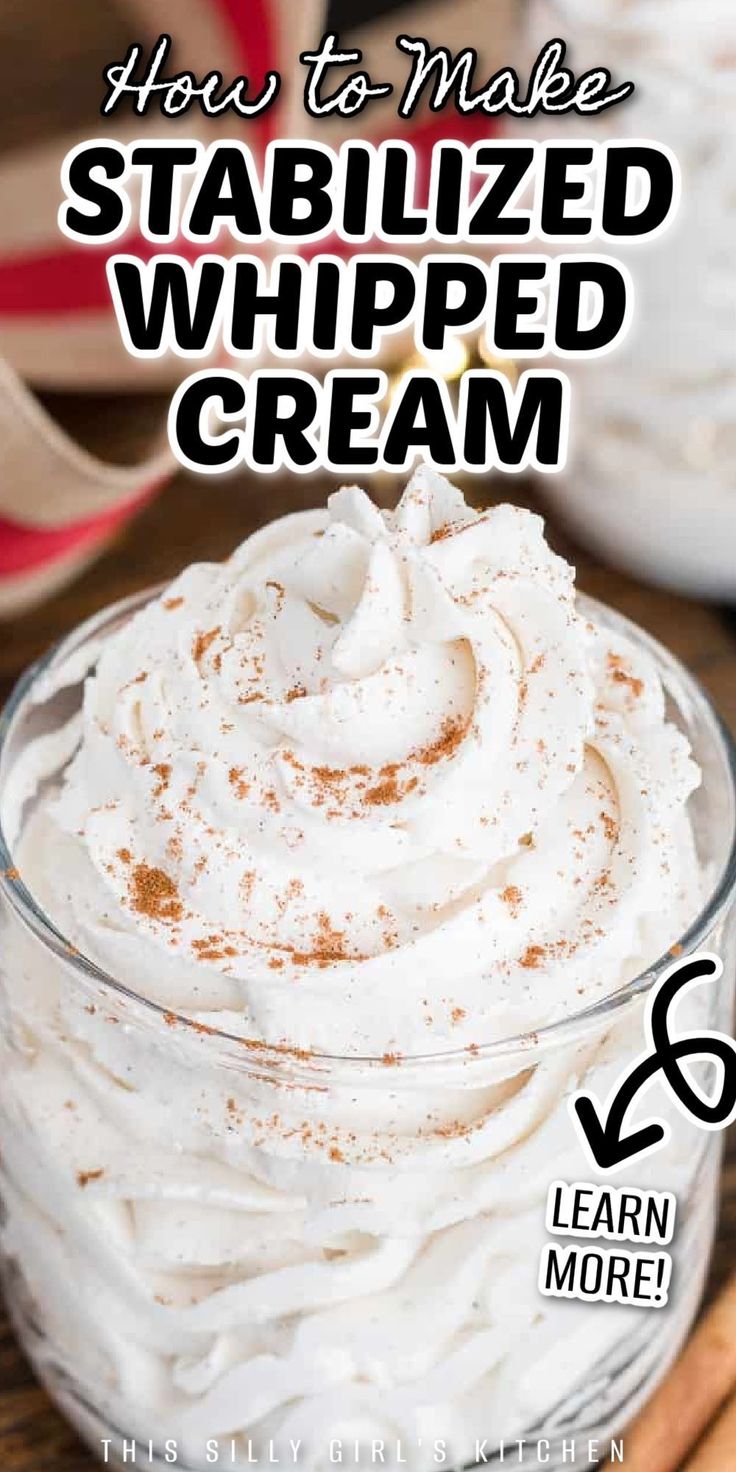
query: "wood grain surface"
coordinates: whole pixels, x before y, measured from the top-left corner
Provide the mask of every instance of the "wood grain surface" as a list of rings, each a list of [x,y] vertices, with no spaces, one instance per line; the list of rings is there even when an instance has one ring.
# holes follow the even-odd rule
[[[167,579],[189,560],[219,559],[254,528],[277,514],[321,502],[330,486],[328,477],[195,479],[180,477],[134,522],[106,553],[75,585],[38,610],[0,627],[0,699],[4,698],[18,672],[65,632],[108,602],[147,585]],[[642,585],[602,566],[570,543],[551,519],[548,530],[555,547],[577,562],[581,589],[612,604],[668,644],[700,678],[732,725],[736,729],[736,616],[729,610],[703,605]],[[84,1472],[95,1465],[35,1383],[16,1346],[7,1322],[0,1316],[0,1467],[5,1472]],[[736,1263],[736,1143],[732,1139],[726,1162],[721,1220],[709,1289],[711,1295]],[[500,498],[499,487],[474,480],[474,499],[484,503]],[[388,478],[379,483],[380,498],[391,505],[398,489]],[[89,404],[81,418],[104,421],[104,414],[89,416]],[[517,482],[506,494],[521,499]],[[66,418],[72,416],[72,405],[66,405]]]

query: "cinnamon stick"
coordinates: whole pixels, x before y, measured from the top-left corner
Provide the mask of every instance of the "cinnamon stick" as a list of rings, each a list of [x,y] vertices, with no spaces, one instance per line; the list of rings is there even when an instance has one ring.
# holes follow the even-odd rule
[[[634,1423],[625,1439],[625,1472],[676,1472],[736,1388],[736,1274],[703,1318],[680,1356],[660,1386]],[[721,1472],[730,1464],[727,1458],[711,1465]],[[731,1424],[732,1435],[736,1419],[736,1409]],[[697,1472],[704,1472],[697,1463]]]
[[[692,1456],[685,1465],[684,1472],[724,1472],[736,1459],[736,1392],[728,1402],[725,1409]]]

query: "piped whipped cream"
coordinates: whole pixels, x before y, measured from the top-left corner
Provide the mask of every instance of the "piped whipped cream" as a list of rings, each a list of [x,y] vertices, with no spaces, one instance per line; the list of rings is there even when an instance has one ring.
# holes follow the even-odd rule
[[[659,674],[640,648],[591,621],[577,608],[572,570],[546,543],[540,518],[508,504],[476,512],[450,483],[425,468],[417,472],[394,511],[380,511],[357,486],[332,494],[326,511],[286,516],[253,536],[224,564],[194,565],[109,639],[85,687],[81,741],[37,839],[57,857],[42,900],[73,943],[127,983],[162,1004],[267,1042],[333,1053],[410,1053],[475,1046],[551,1020],[612,989],[675,941],[694,912],[695,859],[684,804],[699,779],[684,737],[666,721]]]
[[[659,672],[642,647],[576,603],[571,569],[547,547],[539,518],[505,505],[479,514],[441,477],[418,471],[394,512],[381,512],[355,487],[337,492],[325,511],[286,517],[254,536],[224,565],[195,567],[115,631],[54,662],[32,687],[34,737],[16,757],[6,785],[3,818],[24,881],[69,943],[164,1010],[163,1017],[61,960],[7,914],[3,919],[0,1132],[1,1246],[46,1337],[33,1353],[85,1433],[181,1441],[182,1465],[205,1469],[208,1437],[234,1437],[238,1468],[299,1440],[301,1465],[316,1472],[329,1465],[329,1439],[402,1447],[400,1464],[424,1472],[441,1437],[449,1467],[472,1463],[476,1446],[554,1426],[602,1426],[670,1355],[693,1314],[711,1231],[717,1159],[655,1081],[646,1107],[677,1121],[669,1147],[637,1166],[635,1184],[678,1190],[683,1205],[675,1299],[666,1313],[542,1299],[536,1284],[548,1183],[589,1175],[566,1107],[569,1092],[586,1086],[603,1098],[642,1045],[638,1002],[545,1041],[531,1031],[521,1047],[484,1052],[481,1045],[574,1012],[617,988],[676,941],[700,906],[701,880],[686,802],[699,777],[683,737],[667,722]],[[298,1050],[274,1060],[210,1036],[213,1029]],[[83,711],[66,719],[85,672]],[[310,1058],[310,1051],[349,1055],[349,1062]]]

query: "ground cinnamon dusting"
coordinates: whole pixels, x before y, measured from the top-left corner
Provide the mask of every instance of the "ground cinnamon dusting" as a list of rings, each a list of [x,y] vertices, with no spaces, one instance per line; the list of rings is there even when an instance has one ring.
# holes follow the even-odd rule
[[[412,760],[424,766],[433,765],[451,755],[466,735],[470,724],[470,718],[459,717],[446,719],[436,740],[425,747],[409,754],[405,762],[386,763],[378,769],[377,780],[370,786],[359,780],[355,784],[360,795],[359,800],[366,806],[387,806],[395,804],[417,789],[420,780],[416,775],[400,780],[400,774]],[[328,801],[337,804],[344,803],[348,796],[348,785],[352,779],[368,779],[372,770],[364,764],[355,764],[345,769],[319,765],[305,768],[292,752],[287,751],[283,755],[296,772],[307,774],[317,788],[316,804],[321,805]]]
[[[600,818],[602,822],[606,839],[612,843],[616,841],[619,832],[618,825],[615,819],[604,811],[600,812]]]
[[[242,800],[246,798],[250,790],[250,783],[244,779],[243,774],[244,769],[234,766],[229,769],[228,777],[230,784],[233,788],[238,799]]]
[[[310,769],[313,779],[320,785],[333,792],[344,784],[349,774],[347,770],[329,767],[324,765],[318,765]],[[296,760],[291,764],[297,766]]]
[[[538,945],[529,945],[520,959],[520,965],[525,969],[535,969],[541,965],[545,957],[545,947]]]
[[[452,755],[466,735],[470,724],[470,717],[447,718],[443,724],[440,736],[432,743],[415,754],[415,759],[423,765],[433,765],[445,758]]]
[[[136,865],[132,873],[129,888],[132,907],[136,912],[157,920],[170,921],[179,921],[183,914],[183,907],[176,885],[170,876],[163,870],[141,862]]]
[[[642,696],[644,688],[644,682],[639,678],[628,673],[623,666],[622,656],[610,652],[607,657],[607,662],[610,675],[615,682],[625,684],[636,699]]]
[[[91,1183],[100,1179],[104,1176],[104,1169],[98,1167],[98,1169],[87,1171],[81,1171],[77,1173],[77,1180],[78,1184],[81,1188],[85,1188]]]
[[[446,539],[454,534],[457,529],[457,525],[450,522],[443,525],[435,529],[431,535],[430,540],[430,545],[442,540]]]
[[[204,962],[209,961],[220,961],[227,958],[235,957],[238,953],[236,948],[230,944],[226,944],[223,937],[215,933],[206,937],[194,939],[192,943],[192,948],[199,960]]]
[[[286,595],[284,585],[275,580],[267,580],[265,584],[265,588],[272,589],[276,594],[276,599],[277,611],[280,612]]]
[[[363,796],[364,803],[375,806],[388,805],[397,802],[414,790],[418,785],[418,780],[415,776],[403,784],[399,784],[395,776],[391,775],[373,787],[366,790]]]
[[[511,908],[512,912],[518,910],[522,902],[522,892],[518,886],[511,884],[505,887],[501,892],[500,897],[503,903],[507,904]]]
[[[168,788],[172,769],[170,764],[162,762],[154,765],[152,769],[158,780],[157,785],[154,790],[152,795],[154,800],[158,800]]]
[[[317,915],[317,927],[314,939],[314,947],[313,956],[319,963],[345,959],[347,954],[346,933],[333,926],[327,913],[323,911]]]
[[[199,663],[211,645],[221,632],[221,626],[219,625],[207,632],[201,632],[197,634],[192,647],[192,652],[195,662]]]
[[[310,951],[302,951],[290,946],[279,947],[289,955],[296,966],[308,966],[315,965],[322,969],[336,962],[348,960],[360,961],[367,958],[350,952],[345,932],[334,927],[327,913],[323,911],[317,915],[317,927]],[[271,959],[269,966],[274,965]]]
[[[182,596],[165,598],[162,603],[163,608],[168,611],[172,611],[179,607],[183,604],[184,600]]]

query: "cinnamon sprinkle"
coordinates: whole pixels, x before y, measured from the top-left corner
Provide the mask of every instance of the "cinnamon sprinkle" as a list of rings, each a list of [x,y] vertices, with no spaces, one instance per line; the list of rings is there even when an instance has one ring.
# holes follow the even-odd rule
[[[155,788],[152,795],[154,801],[159,799],[168,789],[172,769],[169,763],[162,762],[154,765],[152,769],[158,780],[157,786]]]
[[[201,632],[197,634],[192,647],[192,652],[195,662],[199,663],[221,631],[221,625],[219,625],[207,632]]]
[[[454,753],[466,735],[470,724],[470,717],[446,718],[443,724],[440,736],[432,743],[414,754],[416,760],[423,765],[433,765]]]
[[[607,656],[608,669],[612,679],[618,683],[625,684],[630,690],[634,698],[640,698],[644,690],[644,684],[643,680],[630,674],[623,666],[622,656],[610,652]]]
[[[410,779],[401,786],[394,775],[390,775],[381,782],[365,791],[362,801],[369,805],[388,805],[398,802],[418,786],[418,778],[414,777]]]
[[[316,966],[323,969],[334,963],[342,961],[361,961],[368,958],[358,954],[351,953],[347,946],[346,932],[334,928],[327,912],[323,911],[317,915],[317,928],[313,939],[311,952],[300,950],[290,945],[284,945],[277,948],[289,954],[294,965],[299,966]]]
[[[247,797],[250,790],[250,783],[244,779],[243,774],[244,768],[234,766],[230,768],[228,775],[229,783],[233,787],[236,796],[239,800],[243,800]]]
[[[430,545],[446,539],[454,534],[459,528],[458,524],[449,522],[440,526],[433,531],[430,538]]]
[[[362,804],[369,806],[387,806],[395,804],[413,792],[419,785],[419,777],[413,775],[400,782],[399,775],[412,761],[423,766],[431,766],[452,755],[466,735],[470,725],[470,717],[446,718],[437,738],[425,747],[410,753],[404,762],[389,762],[378,768],[377,779],[369,788],[363,780],[355,782]],[[338,804],[346,802],[348,797],[348,785],[352,779],[369,778],[372,770],[364,764],[355,764],[345,768],[337,768],[324,765],[305,767],[291,751],[285,751],[283,757],[295,771],[311,779],[317,789],[316,804],[322,806],[327,802]],[[339,815],[336,809],[327,813],[330,817]]]
[[[93,1170],[77,1172],[77,1179],[78,1185],[82,1188],[86,1188],[89,1184],[102,1178],[105,1174],[104,1169],[100,1168]]]
[[[329,916],[326,911],[320,911],[317,917],[317,926],[314,942],[314,956],[319,960],[331,961],[345,959],[347,954],[346,933],[333,926]]]
[[[165,598],[162,602],[162,607],[168,611],[173,611],[182,605],[184,601],[182,596]]]
[[[216,934],[192,940],[192,949],[196,953],[197,959],[204,962],[209,961],[219,961],[237,956],[237,949],[229,944],[225,944],[222,936]]]
[[[182,919],[183,907],[175,882],[164,870],[139,862],[132,872],[129,890],[132,905],[136,912],[157,920],[177,922]]]
[[[611,843],[615,843],[618,837],[619,831],[618,824],[615,819],[604,811],[601,811],[600,816],[603,826],[605,837]]]
[[[545,947],[537,944],[528,946],[524,953],[520,959],[520,965],[525,969],[536,969],[542,964],[545,958]]]
[[[507,904],[513,913],[517,912],[522,903],[522,892],[518,886],[510,884],[503,889],[500,894],[500,898],[503,903]]]

